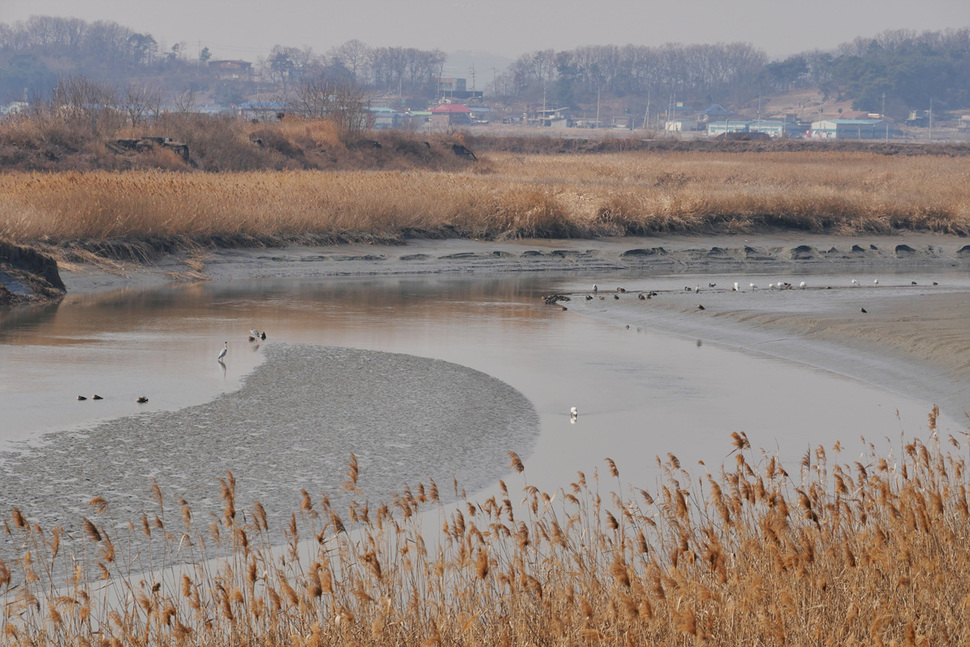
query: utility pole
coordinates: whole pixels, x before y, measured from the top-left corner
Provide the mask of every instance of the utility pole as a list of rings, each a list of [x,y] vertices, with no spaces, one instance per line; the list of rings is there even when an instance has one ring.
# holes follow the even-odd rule
[[[651,90],[652,89],[648,88],[648,92],[645,113],[643,124],[643,129],[646,130],[648,126],[649,122],[650,102],[651,94]]]
[[[889,138],[888,127],[888,121],[886,121],[885,110],[885,91],[882,94],[882,106],[880,116],[884,122],[885,130],[885,140],[887,143]]]
[[[929,140],[932,144],[933,138],[933,101],[932,96],[930,100],[929,117],[929,121],[928,125],[929,129],[928,136]]]
[[[600,126],[600,92],[601,88],[596,88],[596,127],[599,128]]]

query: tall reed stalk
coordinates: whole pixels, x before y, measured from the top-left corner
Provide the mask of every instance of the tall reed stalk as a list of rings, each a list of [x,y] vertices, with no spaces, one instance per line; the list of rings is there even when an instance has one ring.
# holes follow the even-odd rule
[[[796,463],[753,449],[743,433],[732,434],[732,457],[716,472],[689,473],[674,456],[656,460],[663,476],[651,487],[636,487],[637,475],[622,475],[609,458],[602,469],[548,494],[530,485],[520,457],[510,454],[516,488],[501,482],[498,495],[444,506],[433,481],[378,505],[356,501],[340,511],[306,492],[297,512],[267,511],[257,502],[247,509],[237,509],[233,475],[221,479],[222,514],[207,524],[197,522],[187,504],[166,502],[158,487],[157,508],[131,524],[128,532],[151,536],[151,556],[128,553],[125,536],[111,536],[97,521],[108,502],[92,500],[84,536],[69,540],[59,528],[41,528],[29,522],[29,513],[13,507],[4,529],[22,547],[20,560],[0,565],[4,645],[121,644],[167,645],[482,644],[713,644],[926,645],[963,644],[970,640],[970,525],[965,438],[938,442],[933,410],[928,441],[914,440],[880,453],[872,443],[859,460],[843,457],[841,446],[812,448]],[[287,546],[270,546],[269,528],[279,525],[287,531]],[[70,565],[68,581],[52,580],[55,563]],[[357,465],[352,456],[346,487],[356,490]]]

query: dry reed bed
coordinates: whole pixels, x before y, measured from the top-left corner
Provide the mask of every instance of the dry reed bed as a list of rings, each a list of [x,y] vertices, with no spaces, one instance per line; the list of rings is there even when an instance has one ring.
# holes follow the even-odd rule
[[[128,555],[123,540],[96,523],[107,501],[93,499],[84,537],[69,543],[64,532],[30,525],[29,516],[14,508],[5,530],[22,546],[22,560],[0,567],[3,626],[0,644],[209,645],[452,644],[459,645],[712,644],[921,645],[966,644],[970,637],[970,518],[965,440],[938,444],[934,411],[930,416],[930,439],[900,445],[883,458],[871,443],[863,456],[843,462],[840,448],[809,450],[789,473],[776,457],[753,451],[744,434],[733,433],[733,454],[718,474],[689,474],[673,456],[657,461],[663,476],[651,491],[629,486],[607,458],[603,477],[580,474],[575,482],[550,495],[528,485],[519,456],[509,454],[523,489],[515,495],[501,482],[501,494],[483,502],[441,506],[436,484],[406,490],[387,505],[354,504],[341,512],[305,493],[301,510],[279,521],[255,502],[249,510],[238,509],[231,473],[222,480],[222,518],[198,521],[185,501],[172,505],[155,485],[158,507],[128,529],[152,539],[151,554]],[[267,528],[276,523],[286,526],[290,546],[274,549],[267,544]],[[75,569],[70,582],[51,581],[49,566],[59,560]],[[356,489],[357,465],[352,456],[346,486]],[[167,555],[177,554],[178,569],[168,569]]]
[[[396,172],[336,172],[304,171],[207,174],[153,172],[28,174],[0,174],[0,238],[20,243],[176,236],[206,237],[240,235],[262,237],[309,234],[398,236],[415,230],[446,231],[477,238],[574,237],[672,232],[745,232],[776,226],[818,232],[890,232],[903,229],[970,235],[970,158],[890,157],[864,153],[818,153],[653,154],[631,153],[544,156],[492,153],[469,172],[400,171]]]

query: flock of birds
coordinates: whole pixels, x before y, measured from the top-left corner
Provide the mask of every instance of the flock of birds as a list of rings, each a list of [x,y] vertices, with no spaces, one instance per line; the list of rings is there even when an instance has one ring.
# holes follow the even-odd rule
[[[255,329],[250,329],[248,338],[249,342],[254,342],[266,340],[266,335],[265,331],[259,331]],[[224,347],[217,353],[217,362],[224,365],[224,360],[228,352],[228,341],[224,341]],[[143,395],[136,398],[136,403],[148,403],[148,397]],[[91,398],[93,400],[102,400],[105,398],[95,393]],[[79,401],[86,401],[89,397],[82,395],[78,395],[76,399]]]
[[[797,285],[786,281],[771,282],[767,286],[769,290],[785,290],[808,289],[809,287],[806,281],[801,281]],[[562,294],[553,294],[542,297],[546,304],[557,305],[564,310],[568,309],[559,302],[571,300],[570,296]],[[591,301],[595,299],[605,300],[606,296],[600,293],[600,287],[595,283],[592,287],[592,293],[585,293],[585,301]],[[636,294],[639,300],[647,300],[659,295],[657,291],[642,291]],[[612,293],[613,300],[620,300],[620,295],[629,292],[624,287],[617,287]],[[693,287],[685,285],[684,292],[699,293],[703,290],[699,284]],[[729,292],[742,292],[740,282],[734,282]],[[747,285],[752,292],[760,289],[758,284],[751,282]],[[851,279],[850,283],[851,287],[862,287],[858,279]],[[708,289],[713,289],[717,288],[717,283],[710,281],[707,285]],[[873,286],[877,288],[880,284],[878,279],[873,279]],[[702,304],[698,304],[697,309],[702,311],[706,309]],[[869,312],[863,307],[859,310],[864,314]],[[916,281],[911,281],[910,286],[918,285]],[[933,281],[932,285],[936,286],[939,282]],[[823,289],[831,289],[830,285]]]
[[[809,287],[806,281],[801,281],[797,285],[784,281],[768,283],[768,290],[782,290],[805,289]],[[571,297],[561,294],[556,294],[542,297],[547,304],[559,305],[565,311],[566,307],[561,305],[559,301],[569,301]],[[606,300],[605,296],[601,294],[599,286],[595,283],[592,287],[592,294],[588,293],[584,296],[586,301],[591,301],[595,299]],[[657,291],[642,291],[636,294],[639,300],[647,300],[659,295]],[[576,424],[578,417],[578,407],[572,406],[569,413],[571,423]],[[612,295],[614,300],[620,300],[620,295],[628,292],[624,287],[617,287]],[[700,293],[702,289],[699,284],[693,287],[685,286],[683,291],[695,293]],[[740,282],[733,282],[730,292],[742,292]],[[760,290],[759,285],[753,282],[749,282],[748,286],[751,291]],[[861,287],[861,283],[856,279],[851,279],[850,287]],[[718,286],[714,281],[707,284],[708,289],[714,289]],[[872,287],[880,287],[879,279],[873,279]],[[862,306],[859,311],[863,314],[868,314],[868,310]],[[706,309],[701,303],[697,307],[701,312]],[[919,284],[915,281],[911,281],[910,285],[915,287]],[[933,280],[932,285],[937,286],[938,282]]]
[[[147,396],[139,396],[136,400],[137,403],[147,403],[148,401]],[[105,399],[103,397],[95,393],[90,399],[96,401]],[[79,401],[85,401],[89,398],[83,395],[82,395],[78,395],[76,399]]]
[[[249,331],[248,341],[252,343],[266,340],[266,335],[265,331],[259,331],[252,327]],[[228,352],[228,341],[224,341],[224,348],[220,350],[217,356],[217,362],[222,363]]]

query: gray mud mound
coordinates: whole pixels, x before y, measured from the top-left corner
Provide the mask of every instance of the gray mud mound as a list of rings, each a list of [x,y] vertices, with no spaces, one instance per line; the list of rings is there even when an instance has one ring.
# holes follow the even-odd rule
[[[342,490],[351,451],[359,461],[358,501],[382,502],[409,485],[412,489],[434,477],[443,500],[454,498],[453,478],[470,492],[495,480],[509,468],[508,450],[527,456],[538,432],[538,417],[531,403],[519,391],[485,374],[453,363],[413,356],[336,347],[271,345],[266,348],[267,359],[245,382],[242,389],[205,404],[173,412],[154,412],[110,421],[84,431],[51,434],[41,446],[5,453],[0,469],[0,496],[6,517],[16,505],[31,522],[49,528],[58,524],[77,535],[83,514],[109,529],[122,529],[146,512],[159,511],[150,491],[154,480],[165,494],[168,523],[179,524],[177,499],[184,496],[201,524],[222,511],[219,480],[230,470],[237,481],[237,507],[246,508],[259,499],[279,528],[299,506],[304,488],[317,506],[325,493],[340,512],[352,498]],[[87,504],[96,495],[108,501],[108,511],[97,515]],[[0,558],[8,560],[10,546],[0,545]]]

